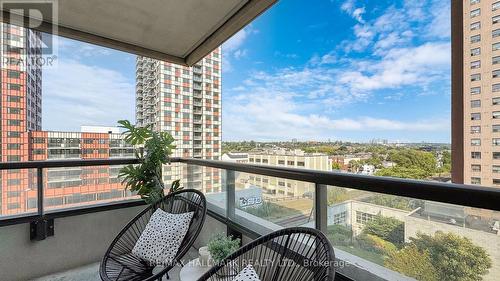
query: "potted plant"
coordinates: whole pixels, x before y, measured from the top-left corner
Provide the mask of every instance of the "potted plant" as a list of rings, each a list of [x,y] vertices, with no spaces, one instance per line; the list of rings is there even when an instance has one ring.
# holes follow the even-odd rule
[[[240,245],[240,239],[233,239],[232,236],[228,236],[218,233],[211,238],[208,243],[207,247],[211,257],[216,264],[217,264],[224,260],[228,256],[232,253],[239,249]],[[234,276],[231,273],[230,276]]]
[[[153,130],[151,126],[141,127],[137,127],[133,125],[127,120],[120,120],[118,126],[126,130],[122,133],[126,142],[134,146],[134,153],[140,164],[128,165],[122,168],[119,173],[119,178],[121,178],[125,188],[137,193],[144,200],[149,204],[153,204],[161,199],[164,195],[165,188],[162,175],[163,165],[170,163],[170,156],[175,148],[174,139],[168,132],[157,132]],[[183,189],[180,186],[180,180],[175,180],[171,185],[168,193]]]

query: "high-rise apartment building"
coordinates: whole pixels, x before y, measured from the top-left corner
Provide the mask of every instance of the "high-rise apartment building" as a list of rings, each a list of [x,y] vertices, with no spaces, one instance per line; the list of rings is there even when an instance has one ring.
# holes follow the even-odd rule
[[[0,72],[1,76],[0,103],[1,123],[0,134],[1,138],[0,149],[0,157],[2,162],[9,161],[29,161],[28,131],[41,130],[41,66],[36,63],[40,57],[41,36],[39,32],[8,24],[0,23]],[[29,196],[36,196],[36,191],[32,192],[26,188],[30,183],[32,171],[26,170],[0,171],[0,210],[2,214],[6,213],[9,205],[11,209],[17,208],[18,204],[13,202],[19,198],[25,199]]]
[[[116,127],[82,126],[81,132],[62,132],[42,131],[42,67],[37,63],[41,57],[41,33],[8,24],[1,24],[1,65],[0,69],[2,86],[0,94],[1,130],[0,156],[2,162],[35,161],[73,159],[104,159],[118,157],[133,157],[133,147],[124,142]],[[137,124],[141,126],[152,125],[155,129],[171,133],[176,140],[177,147],[173,156],[213,159],[220,159],[221,131],[221,51],[220,47],[191,68],[139,57],[137,61]],[[121,199],[133,195],[124,189],[118,177],[121,166],[100,166],[96,167],[72,167],[43,169],[43,181],[46,209],[65,207]],[[37,178],[35,169],[0,171],[0,215],[13,215],[37,210]],[[165,167],[164,180],[168,183],[180,177],[184,186],[211,192],[221,191],[221,170],[202,167],[173,165]]]
[[[26,132],[30,131],[41,130],[41,99],[42,81],[41,66],[36,63],[41,55],[40,49],[41,43],[41,33],[12,25],[1,23],[0,26],[1,33],[0,46],[1,64],[0,70],[1,76],[1,104],[0,108],[1,116],[1,161],[28,161],[28,147],[24,145],[27,136]]]
[[[133,147],[125,142],[116,127],[111,130],[106,127],[82,127],[82,132],[69,132],[35,131],[26,132],[26,143],[20,144],[28,147],[28,161],[60,160],[77,159],[101,159],[134,157]],[[131,192],[124,189],[118,176],[121,165],[114,166],[48,168],[43,170],[45,206],[46,209],[75,206],[79,204],[88,204],[94,202],[102,202],[121,199],[132,196]],[[0,188],[0,215],[12,215],[25,212],[37,212],[37,179],[35,170],[10,170],[1,172],[2,184]]]
[[[220,160],[221,132],[221,48],[219,47],[198,63],[192,67],[187,67],[143,57],[137,57],[136,82],[136,123],[140,126],[151,126],[156,130],[169,132],[176,140],[176,147],[173,157],[188,157],[206,159]],[[202,190],[206,192],[218,192],[221,187],[219,170],[203,167],[194,167],[177,164],[165,166],[164,179],[167,183],[180,178],[185,186]]]
[[[464,91],[463,96],[464,112],[464,183],[492,186],[500,186],[500,1],[484,0],[464,0],[463,34],[464,56]]]

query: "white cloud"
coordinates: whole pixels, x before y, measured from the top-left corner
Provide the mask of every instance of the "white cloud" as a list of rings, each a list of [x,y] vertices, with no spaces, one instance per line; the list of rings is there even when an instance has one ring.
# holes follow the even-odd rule
[[[346,52],[356,51],[357,52],[364,51],[373,47],[374,54],[383,54],[389,49],[395,46],[401,47],[406,46],[412,46],[414,37],[419,36],[428,40],[438,39],[439,40],[450,38],[450,5],[449,1],[432,0],[420,1],[406,0],[401,7],[391,6],[375,19],[369,20],[358,20],[359,23],[353,26],[354,40],[345,40],[342,44],[342,49]],[[354,0],[348,0],[341,5],[341,9],[353,17],[356,10]],[[355,13],[361,16],[366,11],[362,10]]]
[[[255,93],[251,95],[241,96],[223,107],[224,117],[223,128],[225,140],[282,140],[297,136],[306,139],[324,140],[346,131],[371,132],[375,131],[415,133],[430,132],[437,132],[449,129],[449,119],[440,119],[418,120],[412,122],[405,122],[394,120],[364,116],[357,118],[346,118],[334,119],[325,115],[315,114],[304,114],[300,112],[303,105],[295,103],[292,99],[281,95],[273,95],[262,92]]]
[[[356,70],[346,71],[339,75],[339,82],[346,85],[350,85],[351,90],[356,91],[369,91],[387,88],[396,88],[407,85],[414,85],[425,86],[439,79],[445,79],[450,75],[447,71],[450,66],[450,44],[446,42],[434,43],[428,43],[412,48],[395,48],[390,50],[380,60],[367,65]],[[363,66],[363,63],[357,65]]]
[[[222,48],[222,68],[223,72],[231,72],[233,69],[231,59],[240,59],[246,56],[249,50],[242,48],[244,43],[250,35],[258,33],[258,31],[251,26],[247,26],[238,32],[230,38],[225,42],[223,43]]]
[[[346,0],[341,6],[341,10],[345,12],[355,19],[356,20],[361,23],[364,23],[362,16],[365,12],[365,7],[361,7],[357,8],[356,5],[355,0]]]
[[[43,130],[61,130],[78,131],[81,125],[116,125],[116,121],[120,119],[135,120],[135,85],[128,79],[118,72],[100,67],[86,65],[74,60],[68,60],[60,59],[57,66],[43,69]],[[108,124],[102,124],[102,120],[108,120]]]
[[[245,29],[242,29],[230,38],[225,42],[224,42],[222,47],[225,52],[232,52],[238,50],[242,45],[249,34],[250,32],[246,29],[248,28],[243,28]]]

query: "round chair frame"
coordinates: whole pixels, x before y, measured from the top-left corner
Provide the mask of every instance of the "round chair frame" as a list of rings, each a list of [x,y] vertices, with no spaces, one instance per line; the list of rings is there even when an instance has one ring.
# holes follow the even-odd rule
[[[335,277],[335,266],[334,268],[335,257],[333,248],[325,235],[321,232],[315,229],[303,227],[295,227],[280,230],[261,237],[244,246],[213,267],[201,277],[197,281],[211,280],[216,281],[226,281],[233,280],[238,273],[249,264],[253,266],[260,280],[265,281],[301,281],[305,280],[326,281],[333,281]]]
[[[100,265],[99,275],[103,281],[137,281],[142,280],[146,281],[157,280],[161,280],[164,275],[168,276],[168,272],[175,266],[191,247],[202,229],[206,215],[206,200],[204,195],[200,191],[192,189],[184,189],[164,196],[161,200],[154,204],[147,207],[137,215],[123,228],[112,242],[105,254]],[[189,228],[185,236],[173,261],[157,272],[152,270],[157,266],[148,263],[148,262],[137,257],[131,253],[134,246],[148,223],[151,216],[158,208],[170,213],[177,213],[194,212]]]

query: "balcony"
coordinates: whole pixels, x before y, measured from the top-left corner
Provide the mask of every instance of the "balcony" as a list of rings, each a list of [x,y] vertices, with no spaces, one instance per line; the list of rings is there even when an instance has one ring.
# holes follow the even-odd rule
[[[212,233],[229,231],[243,235],[243,240],[247,241],[283,227],[304,226],[314,227],[326,233],[334,247],[339,266],[335,269],[340,280],[370,280],[374,279],[397,280],[411,279],[384,266],[377,254],[358,247],[338,235],[338,229],[349,224],[354,235],[360,232],[364,224],[378,216],[393,217],[404,223],[404,238],[406,242],[419,231],[434,230],[450,231],[469,238],[476,243],[485,243],[491,246],[486,248],[493,262],[486,280],[500,272],[498,250],[491,245],[500,245],[499,231],[481,217],[494,217],[499,215],[500,191],[493,188],[414,180],[410,180],[291,168],[243,164],[221,161],[181,158],[173,158],[172,162],[195,170],[206,169],[211,172],[208,177],[203,173],[191,173],[185,181],[187,188],[195,187],[203,190],[200,175],[207,179],[222,179],[215,191],[206,192],[209,216],[198,240],[186,260],[196,258],[196,248],[204,246]],[[27,279],[44,276],[45,280],[65,277],[77,280],[95,280],[98,276],[98,262],[107,246],[127,221],[144,208],[143,202],[132,195],[116,191],[114,196],[87,196],[91,201],[80,200],[77,204],[52,205],[54,196],[46,184],[46,179],[53,182],[45,171],[57,168],[53,173],[59,178],[58,172],[86,167],[83,174],[88,174],[91,167],[102,168],[136,163],[135,158],[123,159],[0,163],[0,170],[4,172],[9,170],[30,171],[36,185],[26,195],[24,199],[31,198],[27,208],[18,213],[0,216],[0,233],[3,253],[0,257],[0,268],[6,280]],[[54,221],[53,237],[34,237],[30,242],[29,225],[42,220]],[[376,200],[380,196],[387,196],[407,202],[421,202],[409,208],[389,206]],[[269,213],[262,212],[259,206],[265,205],[273,210]],[[179,268],[172,272],[172,280],[176,280]],[[11,268],[25,268],[16,272]],[[343,199],[339,199],[338,194],[343,194]],[[353,236],[348,239],[358,239]]]

